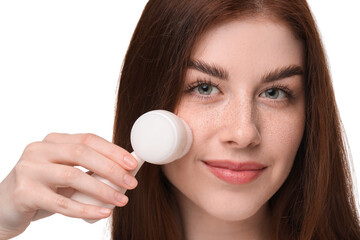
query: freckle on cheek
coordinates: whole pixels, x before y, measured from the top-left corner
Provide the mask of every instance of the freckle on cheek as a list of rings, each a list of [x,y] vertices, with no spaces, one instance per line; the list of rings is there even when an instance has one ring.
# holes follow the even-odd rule
[[[301,118],[287,117],[289,118],[282,119],[278,119],[274,118],[273,121],[277,122],[277,124],[273,124],[275,123],[269,121],[265,126],[266,131],[269,133],[269,137],[273,139],[277,139],[288,146],[297,145],[299,140],[301,140],[302,133],[303,129],[303,123]]]
[[[217,126],[221,120],[221,113],[217,111],[206,111],[206,112],[200,115],[199,118],[199,127],[202,129],[208,129],[209,127],[212,128],[215,126]]]

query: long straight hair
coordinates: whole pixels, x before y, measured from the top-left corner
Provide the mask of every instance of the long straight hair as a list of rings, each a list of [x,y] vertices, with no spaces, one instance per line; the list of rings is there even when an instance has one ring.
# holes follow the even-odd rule
[[[162,109],[173,111],[179,102],[185,74],[194,45],[199,36],[216,24],[226,20],[247,18],[259,15],[274,17],[286,24],[296,37],[302,41],[305,47],[305,74],[304,81],[306,93],[306,121],[304,134],[291,171],[286,181],[269,201],[273,222],[274,239],[289,240],[337,239],[348,240],[360,239],[360,224],[353,193],[351,174],[348,164],[347,148],[335,99],[326,59],[317,28],[308,5],[304,0],[150,0],[146,6],[135,30],[123,63],[119,86],[113,138],[114,143],[132,152],[130,141],[130,128],[141,114],[154,109]],[[137,175],[139,183],[137,188],[127,192],[129,203],[123,208],[115,208],[112,220],[112,236],[114,240],[164,239],[168,240],[185,239],[183,224],[178,203],[173,193],[173,187],[163,174],[159,166],[145,163]]]

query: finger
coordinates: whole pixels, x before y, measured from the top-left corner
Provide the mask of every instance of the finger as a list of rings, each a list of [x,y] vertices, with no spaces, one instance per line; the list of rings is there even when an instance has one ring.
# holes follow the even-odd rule
[[[76,168],[63,165],[48,165],[48,171],[44,172],[41,176],[42,181],[48,183],[49,185],[57,188],[70,187],[99,200],[102,202],[122,207],[128,202],[128,198],[123,194],[117,191],[111,187],[104,183]]]
[[[99,219],[109,217],[111,213],[110,209],[100,207],[93,205],[83,204],[55,193],[49,189],[44,188],[42,192],[44,197],[39,197],[37,200],[37,208],[45,210],[54,213],[59,213],[63,215],[76,218],[91,219]]]
[[[60,143],[70,143],[83,144],[88,146],[92,148],[99,153],[114,161],[115,161],[119,164],[125,169],[129,170],[133,170],[137,167],[138,163],[136,159],[126,150],[98,136],[93,134],[73,134],[55,133],[51,133],[44,138],[43,142]]]
[[[63,188],[58,188],[56,192],[57,193],[68,198],[70,198],[76,191],[76,190],[70,187],[65,187]]]
[[[134,189],[137,185],[137,180],[127,171],[123,169],[120,165],[100,154],[88,146],[79,144],[58,144],[41,142],[41,144],[36,144],[38,151],[33,151],[31,158],[35,158],[38,160],[32,162],[32,167],[36,167],[37,171],[33,171],[33,178],[37,178],[39,174],[34,174],[40,172],[45,172],[48,164],[43,164],[50,162],[59,164],[63,164],[71,166],[80,166],[85,168],[110,181],[117,186],[129,189]]]
[[[85,145],[75,144],[59,144],[51,146],[58,148],[58,151],[52,151],[48,154],[54,154],[53,161],[55,163],[65,164],[75,166],[80,166],[84,167],[89,170],[104,178],[109,180],[116,185],[128,189],[132,189],[136,187],[138,183],[134,176],[127,171],[123,169],[120,165],[113,161],[112,161],[91,148]]]

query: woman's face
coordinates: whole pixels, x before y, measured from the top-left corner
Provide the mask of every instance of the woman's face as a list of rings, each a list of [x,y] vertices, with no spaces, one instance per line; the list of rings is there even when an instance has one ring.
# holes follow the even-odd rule
[[[183,207],[225,220],[243,220],[255,215],[275,193],[287,178],[303,135],[305,119],[305,101],[302,70],[304,66],[303,45],[283,23],[263,18],[252,18],[243,20],[235,20],[218,25],[209,30],[197,41],[191,57],[192,62],[187,71],[182,99],[174,112],[188,123],[193,133],[193,143],[189,153],[179,160],[163,166],[163,171],[171,183],[179,190],[177,194]]]

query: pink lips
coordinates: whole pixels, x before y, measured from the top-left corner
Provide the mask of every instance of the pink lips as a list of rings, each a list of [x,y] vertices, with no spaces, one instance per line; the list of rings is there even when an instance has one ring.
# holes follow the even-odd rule
[[[207,167],[215,176],[224,181],[233,184],[245,184],[250,182],[256,179],[266,168],[266,166],[255,162],[245,162],[243,163],[225,160],[211,160],[207,161],[202,161]]]

